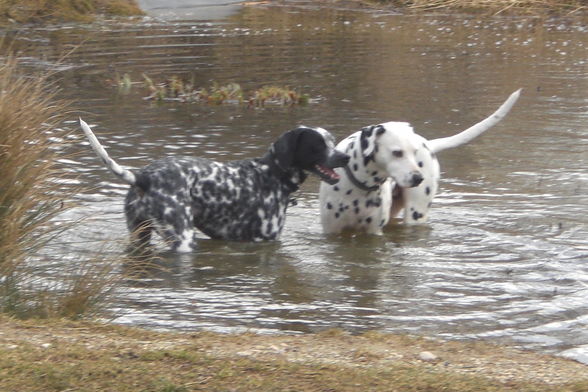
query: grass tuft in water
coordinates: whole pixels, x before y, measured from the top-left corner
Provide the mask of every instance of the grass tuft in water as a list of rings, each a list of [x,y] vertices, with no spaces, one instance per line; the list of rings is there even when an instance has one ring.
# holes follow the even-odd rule
[[[43,255],[45,247],[56,245],[59,235],[76,223],[67,224],[59,223],[54,218],[75,206],[71,201],[80,189],[63,190],[59,181],[67,174],[57,165],[57,159],[62,158],[69,139],[67,132],[58,127],[68,114],[68,103],[56,98],[57,91],[49,80],[50,74],[30,75],[22,73],[15,58],[8,53],[0,67],[0,174],[0,271],[0,311],[20,318],[41,317],[60,317],[79,318],[89,314],[95,314],[107,303],[106,299],[117,286],[120,277],[112,273],[118,264],[111,257],[94,255],[82,256],[67,255],[71,263],[61,263],[67,266],[67,271],[62,271],[62,278],[49,280],[40,276],[38,270],[43,268]]]
[[[214,82],[209,88],[197,87],[193,80],[184,80],[176,76],[169,77],[162,82],[156,82],[143,73],[144,85],[150,94],[144,99],[163,102],[204,103],[213,105],[232,104],[245,104],[249,107],[263,107],[267,105],[278,105],[282,106],[305,105],[309,103],[309,96],[298,92],[288,87],[273,85],[264,86],[248,93],[244,92],[240,85],[236,83],[221,84]],[[129,75],[125,73],[122,77],[116,76],[115,80],[120,92],[127,92],[133,84]]]
[[[52,133],[61,119],[60,114],[65,111],[65,104],[54,100],[55,92],[46,88],[47,81],[44,76],[27,77],[18,73],[16,60],[9,56],[0,68],[0,173],[0,260],[1,282],[3,292],[0,301],[0,309],[12,308],[16,306],[18,292],[13,281],[16,277],[16,271],[27,255],[34,252],[46,242],[51,234],[44,225],[62,209],[62,200],[55,192],[56,186],[52,185],[50,180],[55,174],[53,159],[55,155],[51,141]]]

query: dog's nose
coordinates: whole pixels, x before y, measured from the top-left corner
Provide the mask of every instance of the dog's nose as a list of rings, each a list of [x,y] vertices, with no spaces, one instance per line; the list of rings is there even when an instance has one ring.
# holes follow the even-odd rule
[[[346,166],[350,159],[350,156],[345,153],[335,150],[334,149],[334,153],[328,158],[327,165],[332,168],[341,167]]]
[[[350,156],[346,154],[342,158],[343,165],[347,165],[348,164],[350,160]]]
[[[412,187],[415,187],[419,185],[424,179],[421,173],[417,172],[415,174],[414,172],[411,178],[411,183]]]

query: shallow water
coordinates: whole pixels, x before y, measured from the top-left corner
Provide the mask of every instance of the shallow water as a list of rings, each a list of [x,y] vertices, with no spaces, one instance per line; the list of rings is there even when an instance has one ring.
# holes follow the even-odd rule
[[[527,348],[565,355],[588,363],[588,171],[588,29],[574,20],[543,20],[530,18],[446,16],[410,16],[321,8],[298,2],[299,7],[237,7],[221,17],[201,13],[193,20],[181,20],[176,9],[173,20],[146,19],[140,22],[115,22],[21,31],[18,41],[30,67],[61,69],[64,96],[72,99],[113,156],[122,164],[138,168],[153,158],[168,155],[194,155],[223,160],[261,156],[278,135],[300,123],[328,128],[340,139],[363,126],[391,120],[409,121],[426,138],[451,135],[488,116],[515,88],[524,87],[523,95],[507,119],[470,144],[441,154],[442,179],[428,225],[416,227],[395,226],[382,237],[364,236],[324,237],[318,219],[318,181],[313,178],[296,195],[298,204],[290,208],[285,229],[280,242],[255,244],[202,240],[199,251],[189,256],[162,252],[161,268],[143,279],[128,280],[112,310],[120,316],[114,322],[157,328],[188,330],[206,328],[219,331],[307,332],[336,327],[356,333],[371,329],[431,335],[454,339],[483,338],[509,342]],[[125,246],[126,229],[121,205],[126,191],[101,165],[81,138],[78,158],[62,162],[82,181],[96,186],[95,191],[78,196],[79,207],[60,218],[66,221],[88,218],[49,250],[51,257],[38,266],[45,277],[57,276],[96,249],[117,255]],[[213,106],[177,103],[153,104],[142,99],[148,93],[138,86],[121,92],[109,82],[117,72],[140,82],[142,72],[153,78],[174,75],[192,77],[198,86],[235,81],[248,90],[267,84],[289,85],[311,96],[308,106],[252,109],[236,105]],[[56,64],[59,53],[81,43],[61,64]],[[74,118],[64,128],[75,128]]]

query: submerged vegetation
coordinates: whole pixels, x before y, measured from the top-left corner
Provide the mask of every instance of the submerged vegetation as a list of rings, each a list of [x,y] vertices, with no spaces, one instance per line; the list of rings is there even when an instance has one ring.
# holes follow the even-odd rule
[[[36,23],[59,22],[87,22],[92,21],[97,14],[124,16],[142,15],[143,13],[137,4],[135,0],[2,0],[0,3],[0,23],[4,24],[9,23]]]
[[[197,87],[193,81],[181,79],[175,75],[160,82],[156,82],[143,73],[143,82],[133,82],[128,74],[116,77],[115,84],[121,92],[128,92],[133,85],[141,85],[148,90],[148,95],[144,98],[147,100],[190,103],[202,103],[216,105],[227,104],[244,104],[250,107],[263,107],[267,105],[279,105],[283,106],[302,105],[309,103],[309,95],[301,94],[295,90],[288,87],[269,85],[263,86],[250,92],[245,92],[238,83],[219,84],[214,82],[209,88]]]

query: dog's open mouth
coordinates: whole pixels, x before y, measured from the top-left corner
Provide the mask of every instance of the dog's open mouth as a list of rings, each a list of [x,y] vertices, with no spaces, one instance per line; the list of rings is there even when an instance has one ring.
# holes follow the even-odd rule
[[[333,169],[317,164],[313,167],[313,168],[312,172],[316,174],[324,181],[331,185],[335,184],[339,181],[340,177]]]

